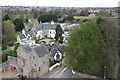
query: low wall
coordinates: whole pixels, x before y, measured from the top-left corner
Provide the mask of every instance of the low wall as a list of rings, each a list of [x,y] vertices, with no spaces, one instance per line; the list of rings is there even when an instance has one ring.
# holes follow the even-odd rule
[[[7,62],[6,62],[1,65],[2,67],[2,72],[4,72],[8,70],[10,70],[10,64]]]
[[[17,67],[16,68],[16,70],[18,65],[17,62],[17,58],[9,56],[8,55],[8,59],[7,62],[6,62],[2,64],[1,63],[2,68],[1,72],[4,72],[8,70],[11,70],[11,66]]]
[[[17,58],[9,56],[8,55],[8,60],[7,61],[10,65],[11,66],[15,66],[17,69],[18,63],[18,62]]]

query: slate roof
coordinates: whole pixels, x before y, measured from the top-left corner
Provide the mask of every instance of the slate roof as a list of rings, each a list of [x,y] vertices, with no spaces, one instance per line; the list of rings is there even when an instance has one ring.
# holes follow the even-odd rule
[[[38,31],[39,30],[52,29],[56,29],[57,24],[40,24],[36,26],[36,30]]]
[[[34,31],[29,31],[24,33],[27,35],[29,34],[32,38],[33,32]]]
[[[38,45],[40,46],[30,47],[30,46],[26,44],[27,45],[22,46],[23,50],[27,53],[31,52],[32,51],[32,49],[39,58],[44,56],[44,55],[48,54],[48,52],[47,48],[44,44]],[[33,53],[34,52],[32,52],[32,53]]]
[[[51,55],[54,57],[57,51],[64,52],[64,50],[65,46],[63,45],[59,45],[57,46],[53,46],[52,49]]]
[[[27,53],[31,52],[31,49],[29,45],[25,45],[21,47],[23,48],[23,50]]]
[[[27,38],[22,34],[19,35],[20,39],[22,39]]]
[[[28,29],[32,29],[32,24],[28,23],[27,23],[23,25],[26,27],[24,28]]]
[[[41,44],[41,45],[33,48],[35,52],[38,57],[42,57],[47,54],[48,54],[48,50],[46,46],[43,44]]]

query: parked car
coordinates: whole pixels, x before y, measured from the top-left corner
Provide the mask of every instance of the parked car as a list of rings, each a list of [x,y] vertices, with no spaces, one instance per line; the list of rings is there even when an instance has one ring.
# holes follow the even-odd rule
[[[49,39],[55,39],[51,37],[50,37]]]
[[[41,41],[44,43],[46,43],[46,41]]]

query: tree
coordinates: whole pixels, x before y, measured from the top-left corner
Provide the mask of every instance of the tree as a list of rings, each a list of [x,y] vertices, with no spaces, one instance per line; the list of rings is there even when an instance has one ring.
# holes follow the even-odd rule
[[[61,43],[62,45],[63,41],[63,37],[61,37],[59,43]]]
[[[67,18],[67,20],[73,21],[74,19],[72,15],[69,15]]]
[[[14,22],[15,27],[16,25],[15,30],[18,31],[22,31],[23,27],[24,29],[23,19],[21,18],[16,18]]]
[[[37,13],[34,13],[34,19],[38,18],[37,17]]]
[[[114,70],[115,64],[116,66],[116,61],[117,57],[115,56],[118,56],[117,47],[118,41],[117,43],[118,38],[117,40],[118,36],[118,34],[116,22],[108,17],[101,18],[101,17],[97,19],[97,22],[98,26],[103,30],[101,32],[104,36],[104,41],[106,42],[106,46],[104,48],[103,46],[104,58],[104,65],[107,66],[106,69],[106,77],[108,78],[112,78],[113,76]]]
[[[68,40],[68,47],[66,49],[66,58],[65,62],[67,67],[70,69],[72,68],[74,70],[78,72],[81,72],[90,74],[100,76],[103,74],[103,69],[102,71],[103,65],[103,61],[104,63],[103,58],[104,60],[103,56],[102,49],[105,44],[103,40],[103,35],[101,33],[101,29],[97,26],[96,22],[85,22],[87,23],[80,25],[82,26],[75,28],[72,32],[71,30],[70,38]]]
[[[2,49],[6,49],[6,47],[7,45],[16,41],[15,28],[14,30],[15,26],[11,21],[8,20],[3,22],[2,31]]]
[[[82,10],[80,14],[80,16],[88,16],[88,11],[85,10],[85,11]]]
[[[44,22],[49,22],[53,20],[53,21],[57,22],[58,20],[58,16],[54,14],[42,14],[44,15],[40,15],[38,18],[38,22],[41,22],[39,21]]]
[[[60,39],[63,40],[61,39],[62,35],[62,29],[60,25],[58,24],[56,27],[56,32],[55,37],[56,41],[58,41],[59,43]]]
[[[29,22],[27,17],[25,20],[26,24],[27,23]]]
[[[9,16],[6,14],[3,19],[3,21],[11,20]]]

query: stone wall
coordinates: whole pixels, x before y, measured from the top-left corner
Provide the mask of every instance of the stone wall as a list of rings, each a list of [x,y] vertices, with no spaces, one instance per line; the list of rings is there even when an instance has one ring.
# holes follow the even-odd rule
[[[8,59],[7,62],[6,62],[2,64],[1,65],[2,69],[1,72],[4,72],[8,70],[11,70],[11,66],[15,67],[17,70],[17,58],[9,56],[8,55]]]

